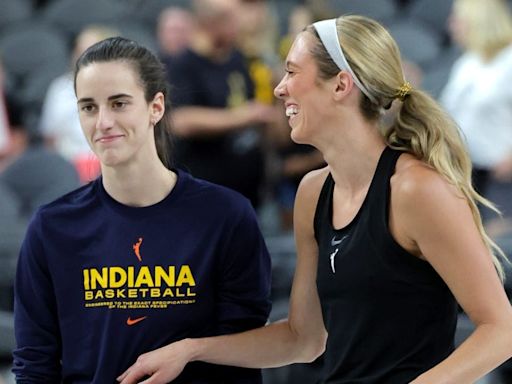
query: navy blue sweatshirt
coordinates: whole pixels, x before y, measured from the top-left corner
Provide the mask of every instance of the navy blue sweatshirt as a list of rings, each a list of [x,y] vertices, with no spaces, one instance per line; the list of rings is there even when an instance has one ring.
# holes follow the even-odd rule
[[[172,192],[162,201],[152,206],[135,208],[120,204],[108,195],[99,179],[39,209],[30,223],[20,254],[15,289],[15,329],[17,348],[14,352],[14,371],[18,383],[111,383],[142,354],[183,338],[208,336],[241,331],[264,325],[270,310],[270,259],[250,203],[238,193],[194,178],[178,170],[178,181]],[[261,383],[261,371],[191,362],[174,383]]]

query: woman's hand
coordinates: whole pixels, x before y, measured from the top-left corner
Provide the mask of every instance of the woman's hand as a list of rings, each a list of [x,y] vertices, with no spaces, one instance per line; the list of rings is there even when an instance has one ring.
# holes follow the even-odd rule
[[[175,379],[183,370],[185,366],[190,360],[186,345],[187,340],[182,340],[144,354],[140,355],[135,363],[131,366],[121,375],[116,379],[122,384],[137,384],[142,378],[149,377],[145,380],[140,382],[142,384],[165,384]]]

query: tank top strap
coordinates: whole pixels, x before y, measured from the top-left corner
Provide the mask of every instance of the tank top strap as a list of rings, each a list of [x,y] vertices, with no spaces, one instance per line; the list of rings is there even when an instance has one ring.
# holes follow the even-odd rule
[[[386,146],[382,153],[376,168],[372,183],[368,192],[369,197],[375,193],[379,194],[378,200],[383,200],[381,194],[385,191],[390,179],[394,172],[397,161],[399,157],[403,152],[396,150]]]
[[[331,220],[331,215],[333,192],[335,184],[331,173],[329,172],[323,185],[317,202],[314,219],[314,230],[315,238],[319,243],[320,239],[319,236],[325,223],[330,223],[332,219]]]
[[[390,194],[390,177],[394,174],[397,161],[400,156],[403,152],[386,146],[381,156],[369,191],[367,197],[367,204],[366,208],[369,212],[370,221],[375,225],[380,225],[382,219],[387,224],[388,217]]]

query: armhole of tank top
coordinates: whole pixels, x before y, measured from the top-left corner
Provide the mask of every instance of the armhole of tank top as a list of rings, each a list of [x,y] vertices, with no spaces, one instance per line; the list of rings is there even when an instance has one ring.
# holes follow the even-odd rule
[[[384,213],[385,227],[389,235],[393,238],[389,224],[389,220],[391,211],[391,200],[392,196],[391,185],[391,180],[392,176],[396,173],[396,168],[399,158],[403,152],[395,150],[390,154],[389,164],[388,162],[385,176],[386,180],[386,184],[384,192],[385,193],[383,201],[384,205],[383,207]]]
[[[396,239],[391,230],[389,223],[389,219],[391,211],[391,203],[392,193],[390,179],[396,171],[396,166],[399,158],[404,152],[395,150],[389,163],[386,172],[388,177],[383,201],[382,213],[384,222],[382,223],[385,227],[385,231],[383,239],[385,245],[392,247],[395,251],[396,258],[399,258],[409,265],[422,266],[420,267],[430,269],[432,268],[427,261],[419,258],[407,251]]]

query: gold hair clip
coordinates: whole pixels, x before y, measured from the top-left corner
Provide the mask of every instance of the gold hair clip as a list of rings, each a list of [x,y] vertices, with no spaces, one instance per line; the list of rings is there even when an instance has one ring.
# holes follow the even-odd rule
[[[409,95],[412,89],[412,87],[410,83],[406,81],[398,90],[396,97],[402,101],[403,102],[406,96]]]

